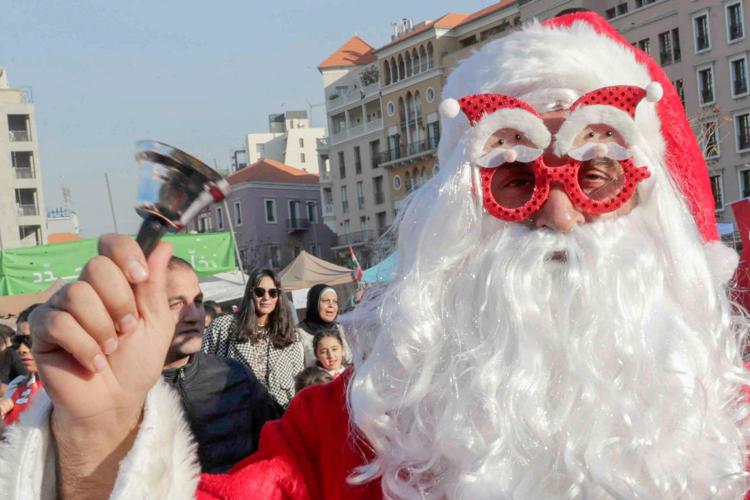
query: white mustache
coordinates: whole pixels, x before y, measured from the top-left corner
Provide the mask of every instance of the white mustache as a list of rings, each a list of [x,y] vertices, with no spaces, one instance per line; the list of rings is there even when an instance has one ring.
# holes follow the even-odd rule
[[[588,142],[579,147],[571,150],[566,154],[570,157],[580,161],[587,161],[596,158],[608,158],[614,160],[624,160],[632,157],[632,152],[628,149],[614,142],[601,143],[595,142]]]
[[[543,149],[531,148],[521,145],[516,145],[510,148],[495,148],[490,151],[479,158],[474,162],[477,166],[485,168],[495,168],[507,163],[520,162],[527,163],[531,162],[540,157],[543,153]]]

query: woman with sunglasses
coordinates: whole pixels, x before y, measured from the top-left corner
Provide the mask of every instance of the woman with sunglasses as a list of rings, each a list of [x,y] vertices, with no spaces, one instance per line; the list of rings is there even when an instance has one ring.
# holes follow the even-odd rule
[[[287,300],[281,291],[279,278],[271,269],[255,270],[249,278],[239,312],[234,315],[224,315],[217,318],[211,323],[204,337],[202,349],[207,353],[236,359],[249,367],[275,400],[286,409],[295,392],[294,377],[304,368],[303,346],[294,328],[290,306]]]
[[[16,352],[28,374],[16,377],[8,386],[0,402],[0,414],[5,425],[9,425],[18,421],[22,413],[29,407],[32,400],[43,390],[41,381],[38,377],[36,363],[31,349],[32,345],[32,337],[28,335],[17,335],[12,338],[12,347]]]

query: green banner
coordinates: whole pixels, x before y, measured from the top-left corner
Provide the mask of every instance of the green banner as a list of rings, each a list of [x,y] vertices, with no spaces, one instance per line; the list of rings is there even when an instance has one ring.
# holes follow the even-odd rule
[[[88,260],[97,254],[97,239],[87,239],[81,241],[0,251],[0,296],[33,293],[45,290],[57,280],[71,281],[75,280]],[[221,233],[179,234],[168,235],[163,238],[174,246],[174,255],[184,259],[191,263],[201,277],[235,269],[234,237],[231,232]]]

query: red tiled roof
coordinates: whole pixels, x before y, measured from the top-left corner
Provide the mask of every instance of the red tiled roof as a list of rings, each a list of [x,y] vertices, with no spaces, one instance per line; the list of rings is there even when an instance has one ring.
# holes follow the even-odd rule
[[[368,44],[358,36],[353,36],[321,63],[318,67],[319,70],[336,67],[359,65],[369,64],[377,60],[373,47]]]
[[[474,20],[502,9],[517,2],[517,0],[502,0],[490,6],[476,12],[468,16],[462,21],[458,24],[464,25]]]
[[[316,174],[312,174],[300,169],[269,159],[262,159],[240,170],[228,177],[229,185],[234,185],[245,182],[267,182],[280,183],[303,184],[319,184],[319,176]]]
[[[399,36],[395,39],[378,49],[380,50],[434,28],[442,28],[451,29],[460,24],[468,17],[466,14],[454,13],[449,13],[434,21],[426,22],[416,27],[412,30]]]
[[[48,234],[48,244],[53,244],[80,241],[81,237],[73,233],[69,232],[60,232],[58,233],[52,233]]]

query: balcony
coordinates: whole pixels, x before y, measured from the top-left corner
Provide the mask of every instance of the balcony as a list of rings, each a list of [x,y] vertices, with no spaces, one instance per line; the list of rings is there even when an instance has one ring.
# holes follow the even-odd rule
[[[399,146],[399,148],[386,151],[379,153],[378,157],[380,166],[391,166],[397,163],[412,161],[429,154],[433,154],[437,148],[438,139],[429,139],[427,140]]]
[[[31,140],[29,131],[25,130],[9,130],[9,138],[10,142],[27,142]]]
[[[295,232],[308,230],[311,226],[310,220],[305,218],[289,218],[286,222],[287,230],[290,234]]]
[[[37,204],[17,204],[18,215],[23,216],[32,216],[39,215],[39,210]]]
[[[337,242],[339,246],[355,245],[372,241],[375,241],[377,238],[377,233],[373,230],[365,230],[363,231],[347,233],[342,235],[338,235]]]
[[[30,167],[15,167],[13,168],[16,179],[29,179],[35,177],[34,170]]]
[[[335,129],[331,136],[331,143],[335,144],[375,131],[382,130],[383,126],[383,122],[382,118],[378,118],[349,128],[342,128],[337,131]]]

